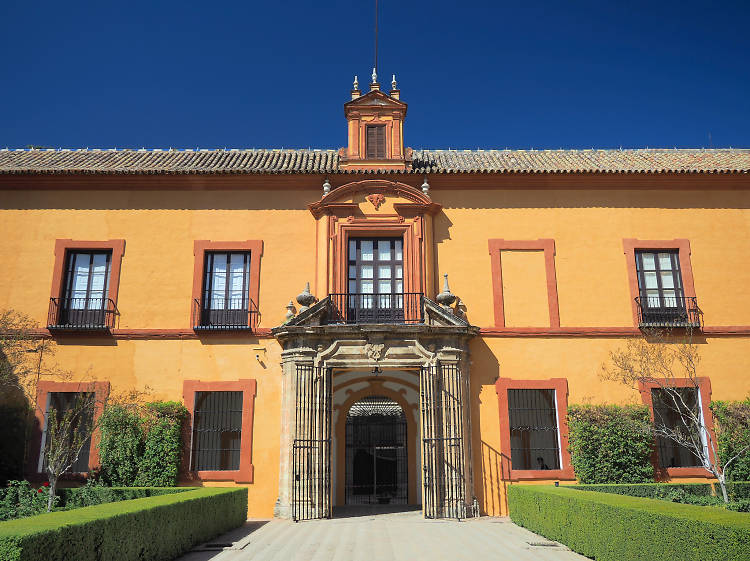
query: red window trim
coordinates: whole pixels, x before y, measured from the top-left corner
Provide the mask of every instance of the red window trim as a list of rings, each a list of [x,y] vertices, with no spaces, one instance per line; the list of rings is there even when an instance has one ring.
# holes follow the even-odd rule
[[[662,379],[646,382],[639,382],[639,391],[642,402],[648,407],[652,423],[654,420],[654,414],[651,390],[657,388],[668,386],[677,387],[694,387],[696,382],[700,393],[702,415],[706,427],[715,443],[716,439],[713,423],[713,416],[710,409],[711,393],[710,377],[698,377],[693,380],[688,378]],[[712,477],[711,473],[702,467],[661,468],[659,464],[658,451],[654,445],[651,459],[657,478],[661,480],[677,477],[688,477],[693,476]],[[709,449],[709,453],[713,462],[714,458],[713,451]]]
[[[108,250],[112,252],[108,292],[108,297],[117,305],[122,260],[125,248],[125,239],[113,239],[105,241],[83,241],[68,239],[56,239],[54,252],[55,258],[51,291],[51,298],[62,298],[63,282],[67,253],[72,250]]]
[[[192,428],[195,404],[195,391],[243,391],[242,422],[242,429],[239,470],[199,471],[190,471],[192,478],[202,481],[233,481],[237,483],[253,483],[254,477],[254,468],[252,462],[252,451],[254,408],[256,392],[256,379],[242,379],[234,381],[203,382],[198,380],[184,380],[183,385],[183,399],[190,416],[190,425],[189,432],[186,436],[188,440],[186,462],[189,470],[192,454]]]
[[[631,307],[634,326],[638,327],[638,306],[635,300],[639,293],[635,256],[635,250],[678,250],[684,295],[687,298],[696,296],[691,261],[691,250],[689,240],[684,238],[669,240],[644,240],[627,238],[622,240],[626,262],[631,300]]]
[[[192,324],[193,303],[197,300],[202,302],[202,297],[205,261],[205,252],[210,251],[250,251],[250,266],[248,288],[248,298],[259,308],[260,263],[263,252],[263,240],[248,240],[240,242],[217,242],[209,240],[194,240],[194,274],[192,296],[190,303],[190,320]],[[250,326],[254,331],[257,327],[259,322],[259,313],[249,314]]]
[[[554,239],[522,240],[488,239],[488,243],[491,262],[495,327],[505,327],[504,304],[502,273],[501,252],[505,250],[535,250],[544,252],[550,328],[560,328],[558,296],[556,279],[555,258],[555,244]]]
[[[567,420],[568,383],[566,378],[556,378],[536,380],[520,380],[508,378],[499,378],[495,384],[498,397],[502,461],[506,464],[505,472],[509,474],[509,479],[513,481],[524,480],[576,480],[568,449],[568,443],[569,433]],[[562,469],[554,470],[513,470],[510,456],[511,450],[510,423],[507,394],[508,389],[552,389],[556,392],[558,429],[560,441],[561,463]]]
[[[42,432],[45,425],[48,394],[52,392],[94,392],[96,403],[94,418],[95,423],[102,414],[104,403],[110,393],[110,382],[62,382],[46,380],[42,380],[37,383],[36,400],[37,406],[34,413],[36,420],[32,441],[33,447],[29,456],[28,473],[39,476],[45,473],[38,471],[39,460],[42,449]],[[89,458],[89,471],[99,465],[98,443],[100,435],[97,429],[93,434],[91,440]],[[74,476],[77,474],[66,474]]]

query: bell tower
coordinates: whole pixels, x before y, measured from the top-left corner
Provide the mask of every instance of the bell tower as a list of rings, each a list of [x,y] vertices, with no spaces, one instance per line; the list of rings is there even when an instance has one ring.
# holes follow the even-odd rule
[[[400,94],[394,74],[389,94],[382,92],[374,69],[369,93],[362,94],[356,75],[351,93],[351,100],[343,105],[348,125],[348,146],[339,150],[341,168],[352,170],[370,170],[375,169],[406,170],[411,168],[411,149],[404,147],[403,132],[403,125],[408,105],[400,100]]]

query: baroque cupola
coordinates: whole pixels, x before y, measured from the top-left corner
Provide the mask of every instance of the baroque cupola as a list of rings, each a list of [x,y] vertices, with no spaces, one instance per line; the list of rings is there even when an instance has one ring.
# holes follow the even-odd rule
[[[391,89],[389,93],[382,92],[374,69],[370,86],[370,91],[364,94],[360,90],[356,75],[351,93],[351,100],[344,104],[345,115],[348,123],[348,145],[340,150],[340,168],[350,170],[382,169],[403,171],[411,168],[411,149],[404,147],[403,125],[408,105],[400,100],[400,94],[394,74],[391,84]]]

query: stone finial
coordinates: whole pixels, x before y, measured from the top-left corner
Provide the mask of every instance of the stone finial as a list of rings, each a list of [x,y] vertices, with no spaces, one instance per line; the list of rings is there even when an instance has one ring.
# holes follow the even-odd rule
[[[376,84],[377,82],[377,74],[376,69],[377,68],[373,67],[372,74],[371,78],[372,78],[371,82],[372,84]]]
[[[451,293],[448,282],[448,274],[444,274],[444,280],[443,291],[436,296],[436,300],[439,304],[445,308],[449,308],[455,301],[457,297]]]
[[[323,196],[325,196],[329,194],[331,189],[331,185],[328,178],[326,177],[324,182],[323,185]]]
[[[310,284],[311,283],[307,282],[304,290],[295,298],[301,307],[299,312],[301,313],[307,310],[310,306],[316,302],[316,297],[310,293]]]
[[[291,299],[289,303],[286,307],[287,311],[285,318],[287,324],[290,321],[294,318],[296,314],[296,310],[294,304],[292,300]]]
[[[424,195],[429,196],[429,192],[430,186],[428,182],[427,176],[425,174],[423,183],[421,187],[422,191]]]
[[[392,90],[397,90],[397,84],[395,74],[393,74],[392,76],[392,80],[391,87],[392,85]]]
[[[357,75],[354,76],[353,87],[353,91],[357,91],[359,90],[359,86],[358,77]]]

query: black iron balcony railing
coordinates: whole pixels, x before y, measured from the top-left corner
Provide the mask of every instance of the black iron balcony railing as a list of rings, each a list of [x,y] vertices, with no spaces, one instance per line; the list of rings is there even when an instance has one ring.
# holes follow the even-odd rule
[[[119,313],[113,300],[108,298],[69,298],[51,298],[48,315],[47,329],[59,330],[98,331],[106,331],[114,328],[116,317]]]
[[[332,324],[355,324],[362,323],[373,324],[377,323],[394,324],[410,324],[423,322],[423,293],[413,293],[370,294],[362,293],[335,293],[329,295],[331,306],[328,322]]]
[[[240,330],[250,330],[255,326],[257,315],[257,308],[252,300],[246,298],[228,299],[219,299],[215,298],[203,303],[200,299],[193,299],[192,327],[196,331],[217,331]]]
[[[698,306],[695,297],[635,297],[638,309],[639,327],[673,327],[700,328],[702,323],[702,312]]]

